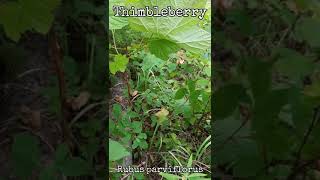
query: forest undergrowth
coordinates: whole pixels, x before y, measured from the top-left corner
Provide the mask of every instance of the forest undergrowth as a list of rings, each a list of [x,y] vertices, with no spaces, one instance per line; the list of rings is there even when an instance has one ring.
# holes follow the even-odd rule
[[[114,94],[110,107],[109,130],[109,168],[112,179],[162,179],[210,179],[211,173],[211,79],[211,55],[210,51],[211,31],[210,11],[207,13],[203,22],[194,18],[172,17],[157,19],[149,17],[136,18],[132,17],[124,18],[114,17],[110,7],[109,26],[109,66],[112,88],[114,90],[121,86],[120,93]],[[211,11],[210,2],[204,1],[173,1],[162,1],[154,4],[150,1],[138,1],[131,4],[118,1],[112,1],[109,7],[116,5],[123,5],[139,7],[144,7],[148,5],[157,5],[163,7],[170,5],[174,7],[204,7]],[[195,168],[202,169],[195,172],[171,172],[157,171],[158,168],[172,167],[179,166],[185,168]],[[142,167],[145,172],[130,172],[129,167]]]

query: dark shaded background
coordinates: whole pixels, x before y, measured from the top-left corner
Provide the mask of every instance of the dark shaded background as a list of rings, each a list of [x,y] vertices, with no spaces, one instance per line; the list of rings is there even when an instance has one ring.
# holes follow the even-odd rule
[[[107,179],[106,143],[107,131],[106,127],[108,115],[107,104],[108,88],[107,77],[108,69],[107,52],[108,48],[107,39],[107,2],[99,1],[93,1],[63,0],[59,2],[54,0],[36,1],[1,1],[0,8],[0,75],[0,103],[0,179],[41,179],[45,180],[60,179]],[[18,31],[22,29],[20,38],[10,35]],[[59,4],[53,11],[49,10],[55,3]]]
[[[299,179],[320,179],[319,172],[319,152],[320,148],[319,137],[319,79],[319,50],[320,44],[319,37],[319,1],[287,0],[242,0],[240,1],[216,1],[214,20],[214,51],[216,55],[213,59],[213,69],[214,95],[213,100],[214,132],[213,161],[215,165],[217,179],[284,179],[288,180]]]
[[[213,101],[214,131],[213,162],[216,174],[214,179],[288,179],[319,179],[319,152],[320,148],[319,137],[319,104],[320,92],[319,59],[320,35],[319,2],[315,0],[241,0],[237,1],[225,0],[217,0],[212,3],[215,10],[213,34],[214,39],[213,78],[215,92]],[[69,177],[77,176],[81,179],[106,179],[106,164],[105,142],[106,132],[108,84],[107,79],[107,22],[105,2],[97,1],[63,0],[56,9],[54,20],[48,33],[39,33],[31,27],[24,32],[17,42],[8,37],[3,27],[3,22],[7,19],[12,22],[9,16],[1,16],[0,37],[0,67],[1,71],[0,86],[0,179],[22,179],[28,176],[32,179],[63,179],[62,173]],[[10,1],[0,1],[2,5]]]

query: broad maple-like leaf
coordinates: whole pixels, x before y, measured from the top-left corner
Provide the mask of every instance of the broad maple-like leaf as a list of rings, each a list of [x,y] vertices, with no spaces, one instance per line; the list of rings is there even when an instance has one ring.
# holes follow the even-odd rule
[[[60,0],[40,0],[42,1],[34,0],[20,0],[16,1],[12,1],[3,3],[0,4],[0,24],[3,24],[4,30],[8,37],[15,41],[19,40],[22,33],[29,30],[34,30],[43,34],[47,33],[50,28],[54,18],[53,11],[59,4]]]
[[[151,33],[155,38],[160,39],[165,39],[177,44],[179,47],[184,48],[189,51],[196,53],[202,52],[209,49],[211,41],[211,34],[198,26],[199,18],[190,16],[186,17],[178,17],[176,16],[172,17],[169,16],[165,17],[129,17],[129,25],[135,30]],[[172,9],[183,8],[205,8],[206,2],[205,0],[163,0],[159,1],[149,0],[141,0],[128,5],[129,8],[133,5],[137,8],[143,8],[147,6],[151,7],[158,6],[158,9],[167,8],[169,5]]]
[[[112,30],[121,29],[127,25],[128,25],[128,19],[125,17],[118,17],[114,16],[113,6],[123,6],[124,4],[125,3],[121,0],[110,0],[109,3],[109,29]]]

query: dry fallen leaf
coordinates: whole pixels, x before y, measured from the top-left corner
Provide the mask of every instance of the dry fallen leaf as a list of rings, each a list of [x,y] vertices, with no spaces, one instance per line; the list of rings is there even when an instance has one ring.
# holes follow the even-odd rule
[[[116,95],[115,97],[115,101],[118,101],[116,102],[122,103],[123,101],[123,100],[122,96],[120,96]]]
[[[26,106],[22,106],[20,112],[21,110],[21,115],[22,121],[25,125],[30,126],[32,129],[37,130],[41,128],[41,115],[40,111],[36,110],[32,110],[28,107]]]
[[[158,123],[161,124],[167,120],[167,116],[169,115],[169,111],[164,108],[160,108],[162,109],[156,113],[155,112],[155,116],[159,117],[158,118]]]
[[[164,108],[160,108],[162,109],[156,113],[155,116],[160,117],[166,117],[169,113],[169,111]]]
[[[71,102],[72,108],[74,110],[78,110],[82,108],[83,106],[87,104],[90,98],[90,93],[86,92],[85,90],[83,93],[82,91],[79,95],[79,96],[72,100],[72,104]]]
[[[135,97],[138,93],[138,91],[136,90],[132,93],[132,97]]]
[[[176,64],[184,64],[184,63],[187,58],[184,50],[179,50],[176,55],[177,55],[177,60]]]
[[[296,2],[288,1],[286,3],[288,8],[296,14],[298,14],[299,10],[298,6],[297,6]]]

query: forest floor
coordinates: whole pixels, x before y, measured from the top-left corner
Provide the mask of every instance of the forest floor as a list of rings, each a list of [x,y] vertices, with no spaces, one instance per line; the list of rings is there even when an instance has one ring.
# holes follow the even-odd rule
[[[43,95],[42,91],[49,85],[50,79],[54,74],[54,65],[49,58],[47,41],[44,36],[33,34],[29,34],[19,42],[19,48],[23,48],[24,59],[20,59],[24,62],[18,63],[19,68],[15,67],[4,67],[11,72],[8,78],[8,74],[4,74],[1,85],[1,102],[2,102],[0,110],[1,117],[0,124],[0,142],[1,146],[0,153],[0,176],[5,177],[11,177],[15,179],[10,172],[12,172],[10,165],[10,155],[13,135],[20,132],[28,132],[33,134],[41,139],[41,150],[43,155],[41,158],[42,164],[48,164],[52,159],[53,147],[60,143],[62,139],[59,132],[59,127],[56,121],[56,117],[50,114],[48,107],[48,101]]]

